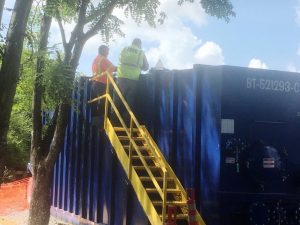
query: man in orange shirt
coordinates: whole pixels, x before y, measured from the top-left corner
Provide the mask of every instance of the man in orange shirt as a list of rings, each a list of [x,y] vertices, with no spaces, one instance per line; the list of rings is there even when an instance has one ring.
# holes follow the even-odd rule
[[[91,97],[92,99],[100,96],[104,94],[105,94],[106,89],[107,77],[107,73],[112,74],[116,69],[116,67],[107,59],[109,52],[109,48],[105,45],[101,45],[98,49],[98,55],[94,60],[92,66],[93,77],[92,78],[91,93]],[[92,104],[92,117],[103,116],[104,112],[104,101],[102,100],[97,102],[97,104]]]

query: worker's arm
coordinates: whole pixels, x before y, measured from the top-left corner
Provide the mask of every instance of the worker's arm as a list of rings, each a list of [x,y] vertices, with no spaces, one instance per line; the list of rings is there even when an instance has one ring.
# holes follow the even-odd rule
[[[112,64],[109,60],[107,60],[108,62],[106,66],[106,69],[104,70],[106,70],[111,74],[116,71],[117,67]]]
[[[149,65],[146,57],[144,53],[143,56],[143,64],[141,69],[144,71],[147,71],[149,69]]]

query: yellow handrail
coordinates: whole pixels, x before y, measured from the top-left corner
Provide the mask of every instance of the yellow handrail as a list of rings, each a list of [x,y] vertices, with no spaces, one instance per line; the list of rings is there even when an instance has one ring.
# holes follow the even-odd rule
[[[88,103],[92,103],[101,99],[106,98],[105,109],[105,113],[104,120],[106,120],[108,116],[107,111],[108,109],[107,102],[109,94],[109,83],[111,83],[118,96],[119,96],[126,109],[130,116],[131,120],[132,120],[146,142],[153,154],[159,159],[159,163],[163,171],[167,171],[165,167],[164,160],[162,159],[160,154],[157,154],[157,152],[160,152],[158,147],[154,149],[153,147],[148,140],[146,136],[147,136],[144,132],[143,126],[140,125],[129,106],[121,93],[114,80],[110,74],[107,74],[107,81],[106,94],[88,101]],[[130,136],[130,133],[125,123],[118,110],[115,110],[119,112],[117,113],[116,114],[122,126],[125,130],[127,135]],[[115,105],[112,100],[108,101],[113,105],[114,111],[116,107],[114,107]]]
[[[143,129],[146,135],[148,140],[151,140],[149,141],[152,147],[153,144],[153,148],[157,150],[157,154],[161,155],[160,156],[160,157],[167,166],[166,168],[168,172],[171,176],[172,177],[174,177],[176,185],[177,185],[179,189],[182,193],[184,198],[186,198],[183,200],[187,200],[187,196],[186,192],[184,188],[178,179],[175,173],[171,167],[169,165],[167,161],[164,157],[159,148],[149,133],[147,129],[143,127]]]
[[[109,95],[108,94],[107,98],[114,110],[117,116],[120,117],[119,119],[122,125],[125,130],[126,133],[129,138],[130,144],[132,144],[132,145],[137,153],[142,163],[145,168],[145,169],[153,182],[155,186],[162,198],[163,198],[163,193],[161,188],[160,187],[153,174],[146,162],[142,155],[142,154],[139,149],[135,142],[132,138],[129,132],[127,127],[126,127],[125,123],[120,114],[113,101]]]
[[[150,147],[149,149],[158,160],[158,163],[164,174],[167,174],[167,170],[161,158],[157,153],[157,149],[153,149],[153,147],[147,139],[143,129],[137,120],[129,106],[123,96],[116,83],[111,75],[107,74],[107,79],[106,94],[91,100],[88,102],[91,103],[97,101],[104,98],[106,99],[105,106],[104,125],[108,118],[108,104],[109,102],[115,114],[120,122],[122,127],[123,127],[126,134],[129,139],[129,156],[128,175],[130,180],[132,167],[131,162],[131,150],[132,146],[137,153],[141,161],[158,192],[163,200],[165,194],[163,188],[161,188],[154,176],[152,172],[147,164],[133,138],[132,137],[132,133],[133,127],[136,127],[146,142],[146,144]],[[113,89],[118,96],[125,107],[130,116],[130,128],[127,127],[124,120],[121,115],[110,95],[109,90],[110,92],[110,84],[112,85]],[[166,182],[165,180],[164,178],[164,182]],[[167,184],[163,184],[163,186]],[[162,207],[165,208],[165,206]]]
[[[162,221],[165,222],[166,212],[166,204],[167,186],[167,182],[166,178],[167,174],[167,170],[163,161],[160,155],[156,153],[160,151],[157,149],[153,149],[153,145],[151,145],[147,138],[143,128],[139,123],[136,118],[134,114],[125,100],[122,94],[111,75],[107,74],[107,83],[106,94],[105,113],[104,122],[105,124],[108,117],[108,101],[109,101],[128,137],[130,141],[129,148],[128,178],[131,179],[132,163],[131,152],[133,147],[137,153],[141,161],[153,183],[158,192],[162,199]],[[155,155],[158,160],[159,165],[163,172],[163,188],[161,188],[154,176],[152,172],[148,166],[136,144],[132,137],[133,126],[137,127],[139,131],[149,147],[153,155]],[[111,98],[109,94],[109,84],[111,83],[115,92],[121,100],[126,109],[130,116],[130,129],[129,131],[123,119]]]

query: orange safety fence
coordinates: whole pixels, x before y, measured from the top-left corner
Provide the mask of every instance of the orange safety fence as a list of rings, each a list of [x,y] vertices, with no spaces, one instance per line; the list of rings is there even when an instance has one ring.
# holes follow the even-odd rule
[[[30,191],[31,193],[32,178],[25,178],[20,180],[9,183],[3,184],[0,185],[0,216],[4,216],[13,213],[21,211],[28,209],[31,195]]]

